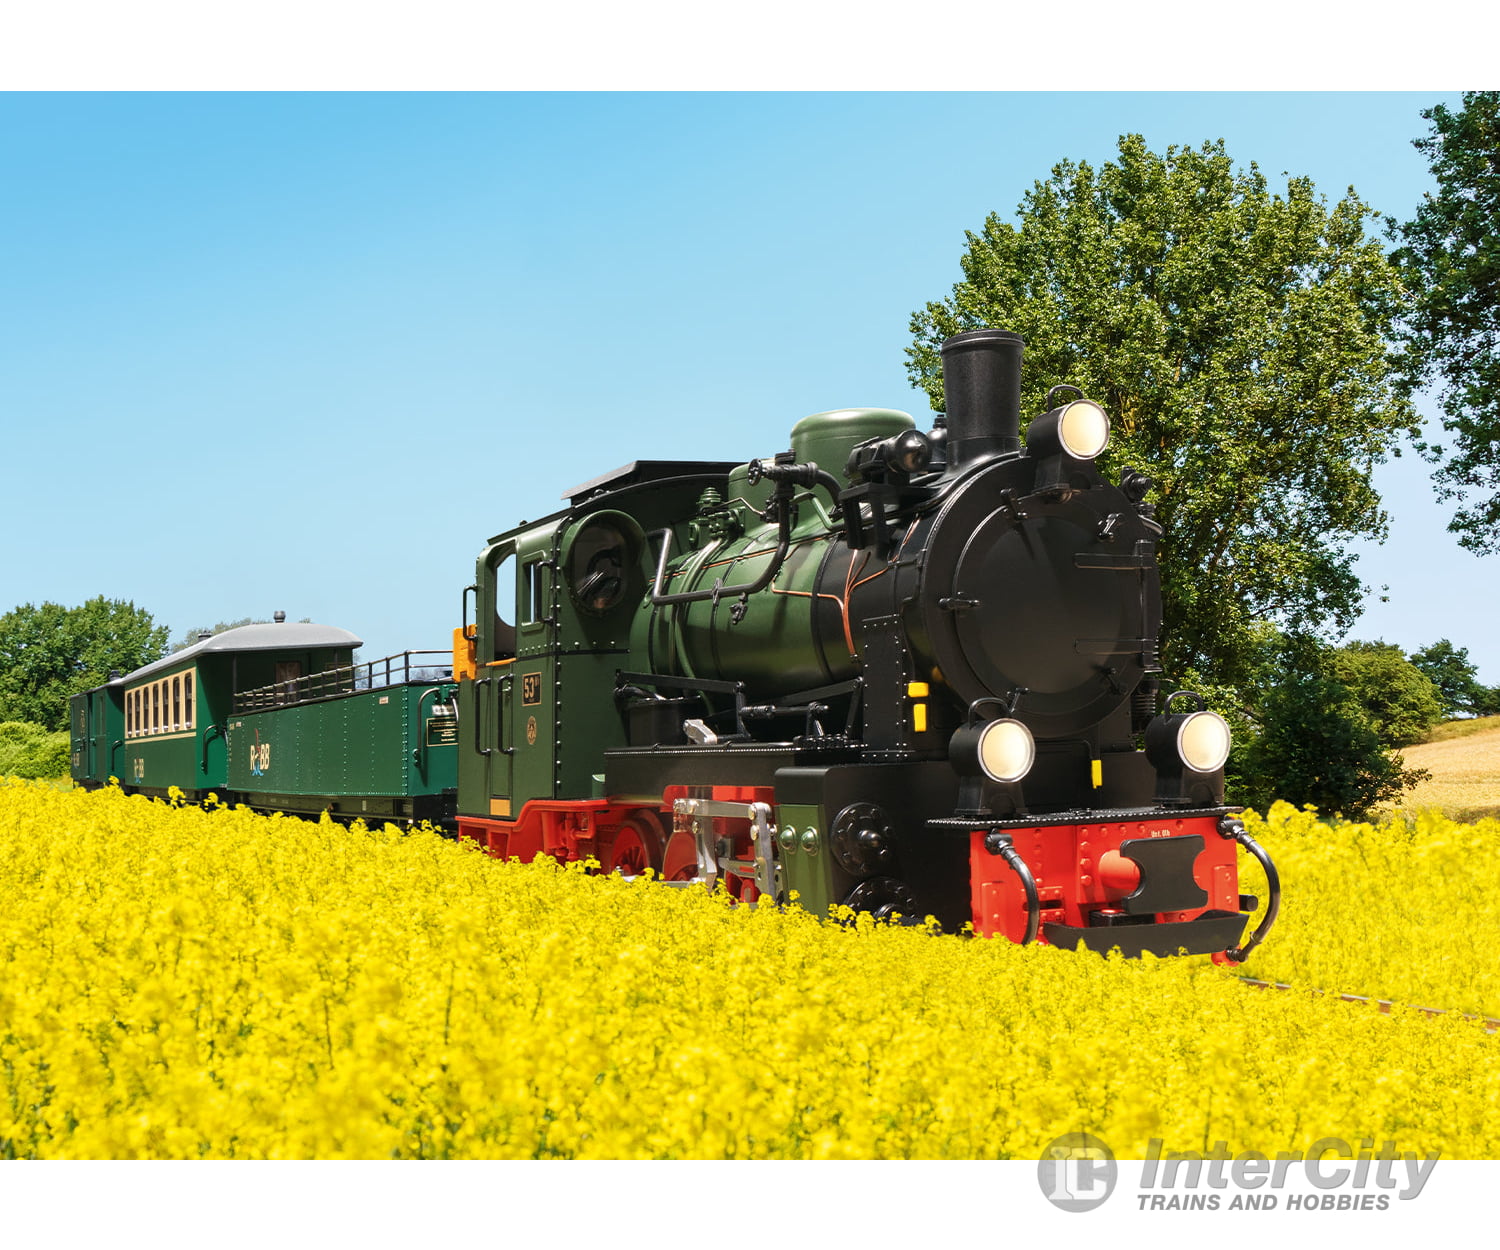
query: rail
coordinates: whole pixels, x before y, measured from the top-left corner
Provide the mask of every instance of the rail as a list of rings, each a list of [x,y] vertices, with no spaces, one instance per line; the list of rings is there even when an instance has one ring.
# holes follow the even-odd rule
[[[1360,1004],[1374,1004],[1382,1014],[1392,1014],[1397,1007],[1411,1010],[1433,1017],[1453,1015],[1469,1021],[1481,1022],[1488,1033],[1500,1032],[1500,1019],[1485,1015],[1444,1008],[1436,1008],[1404,1004],[1368,996],[1295,986],[1290,984],[1240,976],[1240,982],[1250,988],[1266,990],[1291,991],[1303,989],[1312,994],[1333,997],[1344,1002]]]
[[[322,671],[237,693],[233,697],[233,712],[242,713],[292,706],[350,696],[372,690],[414,683],[451,681],[452,654],[448,651],[427,650],[402,652],[363,664]]]

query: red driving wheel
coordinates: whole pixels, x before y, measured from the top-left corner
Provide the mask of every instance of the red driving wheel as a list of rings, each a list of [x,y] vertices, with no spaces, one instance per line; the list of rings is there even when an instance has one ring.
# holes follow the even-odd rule
[[[600,855],[601,870],[631,876],[642,875],[648,868],[661,873],[663,837],[660,823],[654,813],[644,810],[627,817]]]
[[[695,840],[692,834],[678,831],[673,834],[667,845],[662,868],[662,876],[665,881],[682,881],[691,880],[698,875],[698,864]]]

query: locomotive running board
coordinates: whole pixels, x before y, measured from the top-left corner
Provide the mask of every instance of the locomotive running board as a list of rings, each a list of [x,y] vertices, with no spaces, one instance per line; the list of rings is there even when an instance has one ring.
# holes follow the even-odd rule
[[[931,833],[960,834],[966,837],[971,833],[1088,824],[1124,824],[1147,820],[1183,820],[1202,817],[1220,818],[1245,810],[1238,807],[1189,808],[1153,808],[1116,809],[1105,812],[1086,810],[1002,817],[982,816],[955,816],[930,818],[924,826]]]

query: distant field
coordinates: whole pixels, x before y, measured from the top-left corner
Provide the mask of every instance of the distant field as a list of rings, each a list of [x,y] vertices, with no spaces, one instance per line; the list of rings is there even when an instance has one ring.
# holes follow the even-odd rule
[[[1446,723],[1435,730],[1432,741],[1404,749],[1401,753],[1407,766],[1430,770],[1432,778],[1408,793],[1399,806],[1408,811],[1437,808],[1456,821],[1472,821],[1487,817],[1500,817],[1500,716]]]

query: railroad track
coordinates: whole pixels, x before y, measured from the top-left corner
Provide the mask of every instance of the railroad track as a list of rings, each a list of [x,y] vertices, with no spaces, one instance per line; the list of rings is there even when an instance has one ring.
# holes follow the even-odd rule
[[[1346,1002],[1365,1004],[1374,1003],[1382,1013],[1390,1014],[1395,1007],[1405,1007],[1432,1016],[1455,1015],[1467,1020],[1483,1022],[1487,1032],[1494,1033],[1500,1030],[1500,1019],[1479,1014],[1404,1004],[1365,996],[1321,990],[1312,990],[1313,993],[1331,996]],[[1301,988],[1284,983],[1278,983],[1246,977],[1239,977],[1241,982],[1251,988],[1270,990],[1291,990]]]

